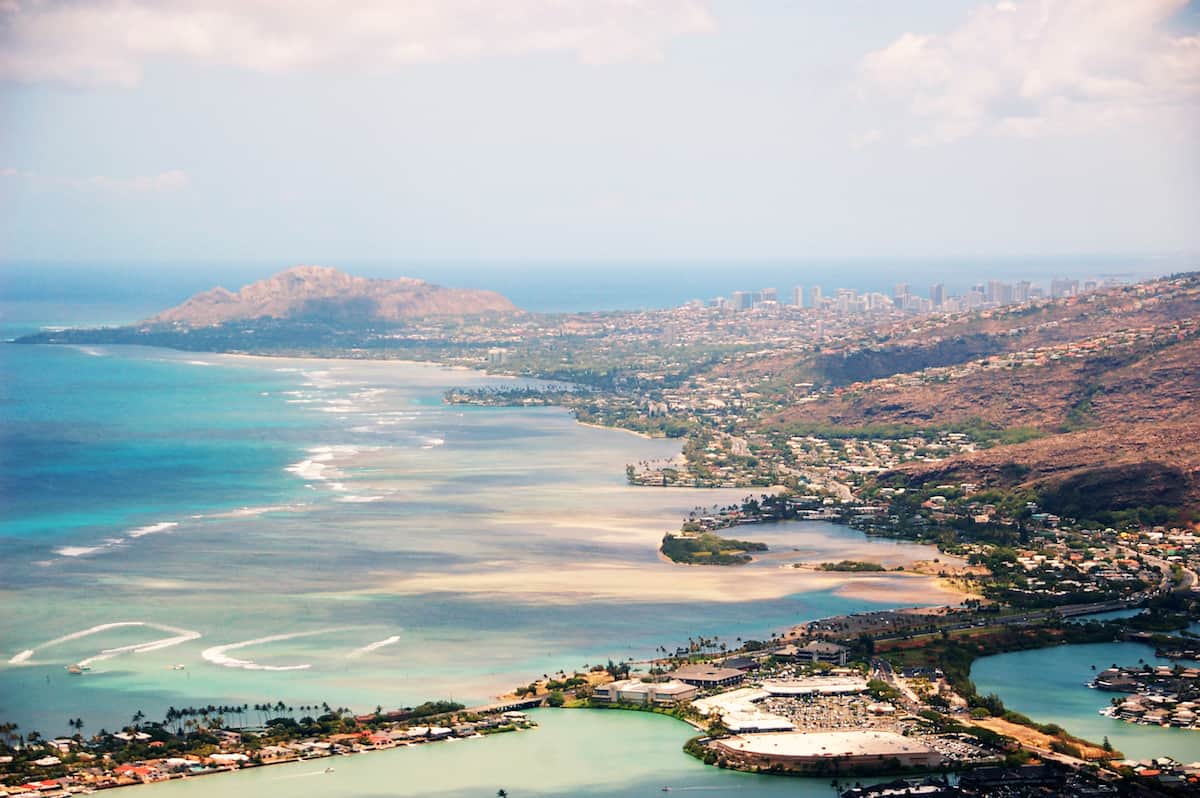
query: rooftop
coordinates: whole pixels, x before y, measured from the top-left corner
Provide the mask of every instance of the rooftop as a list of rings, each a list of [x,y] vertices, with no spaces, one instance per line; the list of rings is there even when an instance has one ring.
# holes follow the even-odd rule
[[[796,757],[835,756],[871,756],[920,753],[931,753],[932,749],[918,741],[895,733],[882,731],[842,731],[838,732],[792,732],[757,734],[751,736],[730,738],[720,741],[728,748],[753,754]]]
[[[745,674],[741,670],[730,668],[722,668],[696,664],[682,666],[672,673],[674,677],[685,680],[722,681],[730,679],[741,679]]]

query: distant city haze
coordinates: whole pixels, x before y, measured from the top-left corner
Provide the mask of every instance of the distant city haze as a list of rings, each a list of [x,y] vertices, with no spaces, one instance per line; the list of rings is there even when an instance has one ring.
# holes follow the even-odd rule
[[[792,303],[794,287],[803,287],[806,305],[812,305],[812,288],[819,286],[827,298],[842,288],[893,295],[897,283],[907,284],[912,295],[929,298],[932,287],[942,285],[945,296],[967,294],[973,286],[993,280],[1029,281],[1049,293],[1054,278],[1130,281],[1196,268],[1196,257],[1078,257],[1048,258],[836,258],[782,261],[536,262],[452,263],[325,263],[357,276],[387,278],[414,277],[441,285],[499,291],[522,309],[537,312],[563,312],[672,307],[691,301],[775,288],[780,302]],[[117,324],[144,318],[217,285],[233,290],[297,264],[285,263],[237,264],[181,264],[124,266],[111,264],[8,264],[0,267],[0,323],[38,323],[50,318],[81,324]]]

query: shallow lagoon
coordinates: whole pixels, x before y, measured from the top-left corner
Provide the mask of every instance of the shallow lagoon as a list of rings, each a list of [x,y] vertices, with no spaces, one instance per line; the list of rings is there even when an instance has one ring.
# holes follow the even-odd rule
[[[654,714],[605,710],[539,710],[531,713],[541,726],[533,731],[297,763],[119,791],[116,795],[175,798],[213,794],[217,790],[227,798],[278,794],[302,798],[334,795],[356,798],[387,796],[490,797],[502,788],[511,796],[663,796],[662,787],[671,786],[671,793],[697,793],[716,796],[831,796],[830,780],[759,776],[709,768],[681,751],[681,746],[695,731],[680,721]],[[334,766],[335,773],[323,773],[327,766]]]
[[[64,731],[67,717],[83,717],[88,731],[124,726],[137,709],[156,719],[170,706],[272,703],[344,705],[359,710],[412,704],[432,697],[478,703],[535,675],[672,648],[691,636],[762,637],[800,621],[856,610],[946,601],[927,578],[891,574],[848,577],[763,564],[744,568],[680,567],[656,555],[657,541],[696,505],[734,502],[745,492],[637,488],[624,484],[625,463],[676,456],[679,443],[577,425],[562,409],[448,408],[439,400],[446,387],[497,381],[482,374],[412,364],[221,357],[143,348],[4,348],[6,474],[0,582],[6,612],[0,619],[0,717],[49,733]],[[929,556],[931,547],[867,539],[841,526],[810,523],[754,528],[776,545],[828,560],[877,553],[895,563]],[[61,456],[15,458],[13,444],[35,454],[49,440]],[[91,673],[69,677],[63,666],[96,656]]]

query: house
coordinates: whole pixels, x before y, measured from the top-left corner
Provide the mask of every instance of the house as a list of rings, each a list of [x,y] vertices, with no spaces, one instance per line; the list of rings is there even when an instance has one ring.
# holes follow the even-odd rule
[[[210,762],[219,765],[232,765],[244,763],[249,761],[249,757],[241,753],[213,753],[208,758]]]
[[[153,780],[159,775],[159,771],[154,767],[146,765],[122,764],[117,767],[114,771],[118,778],[125,778],[139,780],[145,782]]]
[[[406,732],[406,736],[411,740],[426,739],[431,740],[442,739],[451,736],[453,732],[452,728],[433,726],[431,727],[412,727]]]
[[[114,732],[111,736],[126,742],[142,742],[151,739],[151,735],[141,731],[132,733],[126,732]]]

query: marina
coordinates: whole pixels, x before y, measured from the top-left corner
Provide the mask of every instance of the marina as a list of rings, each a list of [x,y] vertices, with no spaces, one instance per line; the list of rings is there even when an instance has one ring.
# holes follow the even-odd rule
[[[1129,759],[1138,760],[1165,755],[1186,763],[1200,760],[1200,734],[1189,730],[1135,725],[1100,715],[1101,710],[1109,706],[1112,694],[1089,688],[1086,683],[1114,663],[1148,663],[1155,666],[1174,664],[1156,656],[1151,648],[1134,643],[1100,643],[1062,646],[1002,654],[977,660],[970,674],[981,693],[997,693],[1007,707],[1046,723],[1055,723],[1082,737],[1095,741],[1107,739]],[[1036,681],[1028,678],[1030,673],[1038,674]]]

